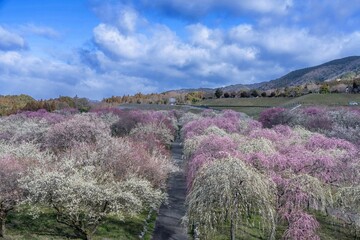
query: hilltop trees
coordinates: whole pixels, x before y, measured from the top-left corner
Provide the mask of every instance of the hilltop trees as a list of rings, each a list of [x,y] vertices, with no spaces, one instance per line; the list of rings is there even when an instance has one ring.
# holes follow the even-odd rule
[[[27,95],[23,94],[19,95],[0,96],[0,116],[4,116],[16,113],[19,110],[23,108],[29,103],[35,101],[33,98]]]
[[[320,86],[320,90],[319,93],[324,94],[330,93],[330,88],[328,84],[323,84]]]
[[[223,90],[220,88],[219,88],[215,90],[215,96],[216,98],[220,98],[223,94]]]
[[[194,91],[196,92],[191,92],[186,94],[185,96],[185,100],[188,102],[192,103],[193,104],[200,101],[204,98],[204,93],[199,91]]]

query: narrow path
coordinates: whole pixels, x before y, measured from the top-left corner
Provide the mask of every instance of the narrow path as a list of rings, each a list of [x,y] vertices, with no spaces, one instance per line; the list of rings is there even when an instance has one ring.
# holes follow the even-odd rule
[[[153,240],[187,240],[188,238],[187,229],[181,224],[182,218],[186,212],[185,206],[186,188],[186,178],[184,170],[186,165],[182,159],[182,153],[183,149],[181,143],[180,137],[178,135],[176,139],[172,144],[172,157],[174,161],[179,167],[181,170],[178,172],[174,173],[169,177],[167,185],[168,201],[168,205],[164,205],[164,204],[160,207],[159,214],[156,221],[155,228],[153,235]]]

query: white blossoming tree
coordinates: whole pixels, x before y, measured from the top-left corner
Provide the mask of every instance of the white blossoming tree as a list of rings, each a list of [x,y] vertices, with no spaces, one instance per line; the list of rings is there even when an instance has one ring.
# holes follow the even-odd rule
[[[358,216],[360,215],[360,187],[359,185],[355,185],[353,186],[343,187],[339,189],[339,190],[335,196],[335,206],[338,207],[344,211],[345,215],[349,215]],[[359,238],[360,223],[358,218],[347,217],[347,221],[348,221],[354,226],[355,234],[355,238]]]
[[[45,163],[40,167],[34,168],[30,174],[21,179],[22,186],[29,193],[25,202],[33,205],[32,211],[34,215],[43,209],[37,206],[46,206],[51,208],[56,211],[57,217],[57,221],[74,229],[75,233],[82,239],[91,239],[100,223],[109,215],[115,215],[121,218],[137,213],[146,207],[154,207],[159,205],[165,196],[158,190],[154,190],[149,182],[136,177],[129,177],[124,180],[115,180],[110,172],[105,173],[94,166],[90,165],[78,167],[75,160],[71,159],[65,159],[55,164],[49,164]]]
[[[44,153],[41,153],[38,149],[36,145],[30,143],[16,144],[9,144],[4,142],[0,142],[0,224],[1,222],[0,231],[0,238],[5,237],[5,223],[7,216],[9,212],[16,208],[17,204],[21,201],[23,196],[23,192],[20,186],[18,181],[21,176],[25,174],[27,169],[30,165],[34,165],[39,159],[43,159],[46,157]]]

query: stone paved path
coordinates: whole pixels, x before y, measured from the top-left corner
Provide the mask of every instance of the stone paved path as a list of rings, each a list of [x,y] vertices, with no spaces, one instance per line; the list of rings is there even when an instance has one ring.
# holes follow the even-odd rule
[[[185,164],[181,157],[182,157],[182,147],[179,135],[172,144],[172,156],[176,164],[180,167],[181,171],[174,173],[169,177],[167,185],[168,199],[168,205],[162,205],[160,208],[158,217],[155,225],[155,229],[153,235],[153,240],[187,240],[188,236],[186,227],[182,226],[181,221],[186,211],[185,207],[186,187],[186,178],[184,170]]]

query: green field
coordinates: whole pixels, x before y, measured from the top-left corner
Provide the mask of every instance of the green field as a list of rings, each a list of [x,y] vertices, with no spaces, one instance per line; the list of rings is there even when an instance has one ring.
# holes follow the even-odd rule
[[[177,110],[181,111],[198,113],[202,111],[202,109],[200,108],[189,105],[179,105],[161,104],[120,104],[122,105],[117,105],[118,108],[124,110],[130,110],[132,109],[145,110],[159,111],[166,110]]]
[[[199,102],[197,105],[202,106],[206,106],[210,108],[217,109],[230,109],[248,114],[250,116],[257,117],[261,111],[267,108],[272,107],[293,107],[299,104],[306,106],[318,105],[329,106],[348,106],[350,101],[360,102],[360,94],[310,94],[299,97],[293,98],[282,97],[274,98],[232,98],[210,99]]]
[[[330,216],[327,216],[322,213],[316,211],[312,211],[312,213],[320,223],[320,227],[317,232],[321,239],[328,240],[346,240],[359,239],[358,233],[356,234],[355,229],[345,225],[344,223]],[[269,238],[265,236],[264,237],[264,233],[256,227],[256,223],[252,225],[245,222],[237,225],[236,238],[238,240],[264,240]],[[215,240],[228,240],[230,233],[230,224],[224,224],[221,229],[210,239]],[[276,229],[276,235],[275,239],[281,239],[286,229],[286,224],[283,222],[279,223]]]
[[[296,98],[290,98],[288,102],[285,103],[285,105],[297,104],[300,103],[304,105],[315,105],[336,106],[348,106],[349,102],[352,101],[358,102],[360,105],[360,94],[344,94],[341,93],[337,94],[310,94],[306,95]]]

